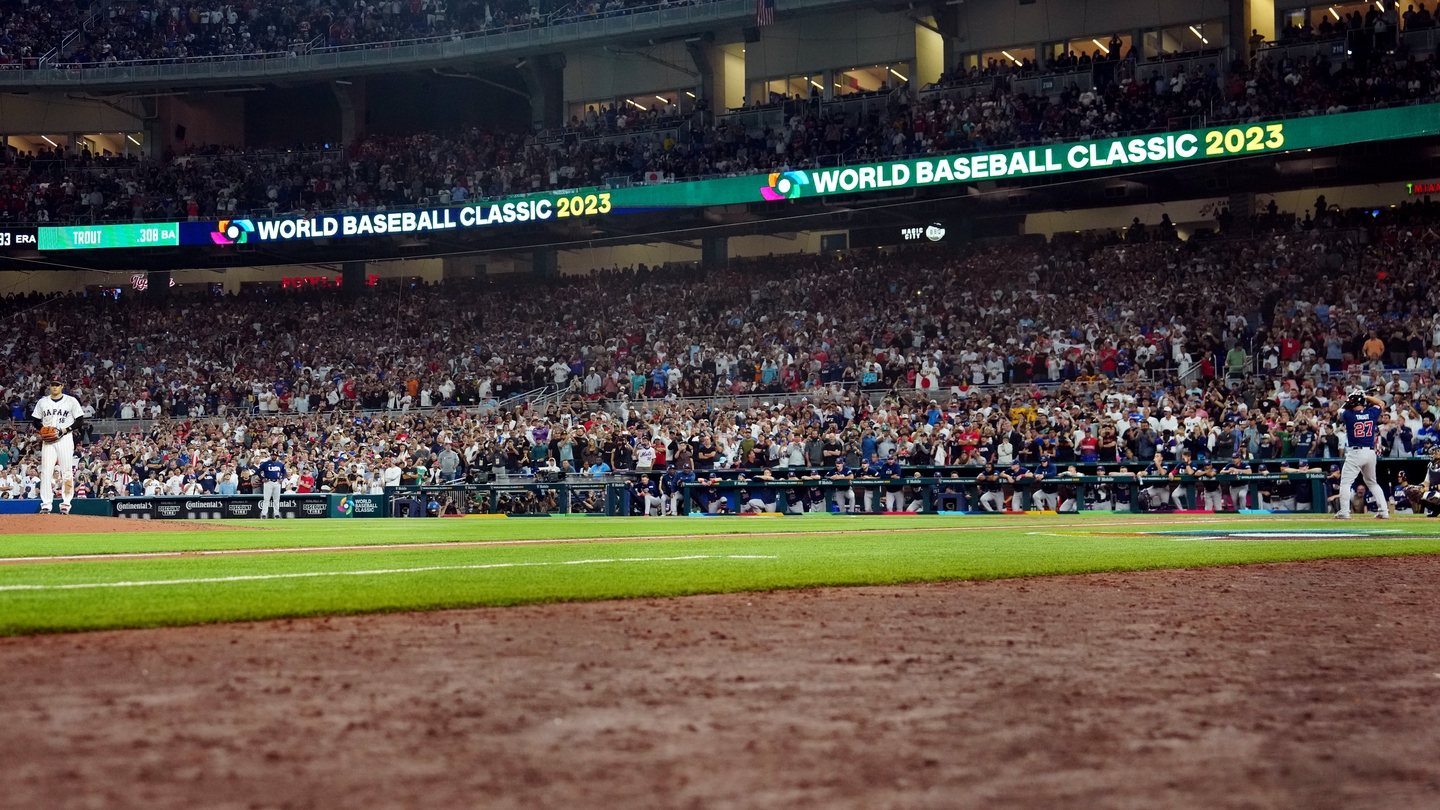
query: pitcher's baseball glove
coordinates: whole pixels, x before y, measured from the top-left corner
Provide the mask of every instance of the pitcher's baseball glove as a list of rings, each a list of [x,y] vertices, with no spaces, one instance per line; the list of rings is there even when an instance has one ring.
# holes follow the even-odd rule
[[[46,443],[52,443],[59,440],[60,436],[60,432],[56,427],[41,427],[40,434],[41,439]]]

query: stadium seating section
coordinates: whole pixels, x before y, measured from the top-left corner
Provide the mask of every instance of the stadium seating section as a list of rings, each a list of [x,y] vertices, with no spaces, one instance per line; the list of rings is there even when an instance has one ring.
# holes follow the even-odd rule
[[[1331,414],[1347,385],[1371,385],[1391,403],[1382,428],[1382,450],[1393,457],[1424,454],[1434,442],[1440,326],[1429,303],[1436,263],[1435,206],[1421,202],[1382,213],[1341,212],[1322,201],[1301,220],[1270,212],[1214,236],[1181,242],[1163,225],[1099,237],[1020,240],[957,252],[913,251],[740,260],[708,273],[690,267],[610,271],[564,280],[368,289],[355,297],[338,290],[259,290],[236,297],[16,296],[4,300],[0,332],[7,370],[0,387],[17,421],[57,366],[99,420],[120,419],[120,433],[100,437],[82,452],[88,486],[105,493],[168,468],[172,486],[194,485],[271,447],[296,468],[373,487],[392,462],[434,478],[433,455],[452,443],[468,469],[536,469],[550,458],[571,473],[633,470],[653,447],[660,467],[708,438],[720,467],[808,465],[806,442],[830,442],[854,457],[886,439],[906,464],[1033,458],[1043,448],[1063,460],[1101,453],[1144,461],[1157,449],[1168,457],[1333,458],[1340,454]],[[11,488],[21,493],[37,448],[23,427],[0,442]]]
[[[81,223],[314,214],[323,211],[354,211],[467,201],[529,191],[600,185],[617,176],[640,182],[651,172],[678,179],[777,171],[1090,138],[1431,101],[1440,87],[1440,73],[1434,55],[1422,61],[1379,58],[1331,72],[1328,60],[1260,62],[1253,70],[1238,64],[1223,83],[1212,67],[1138,66],[1100,89],[1064,90],[1054,101],[997,87],[962,86],[923,94],[913,104],[905,94],[893,93],[883,112],[826,112],[819,103],[787,104],[782,124],[748,127],[739,116],[707,118],[702,110],[683,119],[672,110],[602,110],[562,131],[543,134],[486,130],[369,137],[344,150],[302,146],[288,151],[238,150],[214,144],[157,160],[44,152],[8,153],[0,173],[0,222]]]

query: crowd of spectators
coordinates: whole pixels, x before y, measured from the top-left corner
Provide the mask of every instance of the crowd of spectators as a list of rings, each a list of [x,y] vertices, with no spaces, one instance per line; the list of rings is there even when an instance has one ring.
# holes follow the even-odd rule
[[[1009,77],[1026,77],[1045,74],[1057,74],[1090,69],[1100,65],[1123,65],[1132,72],[1139,61],[1139,54],[1133,46],[1126,49],[1118,35],[1112,35],[1108,45],[1090,50],[1081,48],[1077,51],[1067,48],[1042,61],[1033,60],[1028,56],[1003,58],[993,57],[971,65],[958,65],[942,74],[936,85],[947,86],[976,83]]]
[[[708,99],[699,98],[683,107],[657,97],[658,104],[651,101],[649,107],[634,101],[592,104],[586,105],[585,114],[573,116],[560,131],[546,135],[575,138],[584,137],[624,135],[639,131],[681,127],[689,121],[704,121],[709,108]]]
[[[86,10],[74,0],[0,0],[0,69],[16,69],[33,65],[42,57],[60,45],[67,36],[77,30]]]
[[[1424,3],[1408,4],[1403,15],[1399,10],[1399,2],[1373,4],[1367,7],[1363,16],[1358,10],[1342,14],[1332,9],[1327,12],[1320,12],[1314,20],[1290,20],[1281,28],[1277,40],[1283,44],[1327,40],[1342,38],[1350,40],[1353,45],[1364,50],[1375,48],[1393,48],[1397,43],[1397,35],[1401,30],[1409,31],[1433,28],[1436,21]]]
[[[632,13],[637,10],[699,4],[710,0],[582,0],[575,2],[512,0],[243,0],[235,2],[207,2],[203,0],[113,0],[88,19],[88,11],[69,0],[51,3],[38,0],[8,0],[2,5],[6,42],[0,43],[0,64],[28,68],[42,67],[40,58],[70,40],[64,51],[53,54],[48,64],[68,67],[147,60],[176,61],[201,58],[243,58],[279,54],[298,55],[318,49],[364,45],[381,47],[398,42],[478,36],[514,29],[571,23],[581,20]]]
[[[674,179],[767,172],[1117,135],[1280,116],[1337,113],[1361,107],[1431,101],[1440,87],[1440,67],[1433,56],[1423,61],[1376,60],[1332,71],[1328,59],[1261,61],[1252,69],[1238,66],[1223,81],[1213,70],[1180,66],[1093,90],[1066,89],[1054,99],[997,89],[959,89],[913,101],[899,95],[884,112],[828,112],[819,106],[798,111],[778,126],[749,129],[736,117],[674,129],[643,129],[666,115],[607,111],[603,126],[610,131],[636,131],[629,137],[583,138],[587,123],[577,119],[565,137],[544,142],[532,134],[475,128],[461,133],[367,137],[343,150],[250,151],[211,147],[157,161],[54,151],[22,154],[9,149],[0,168],[0,221],[53,223],[313,214],[318,211],[391,209],[404,206],[444,204],[524,192],[601,185],[618,176],[638,181],[653,172]]]
[[[39,454],[24,417],[56,368],[96,420],[121,420],[122,429],[83,446],[80,463],[92,492],[121,491],[160,468],[164,487],[206,487],[266,448],[321,486],[373,489],[393,467],[429,481],[467,470],[556,468],[573,475],[659,470],[674,464],[706,469],[829,466],[837,448],[856,465],[877,459],[909,465],[1055,460],[1210,460],[1339,457],[1344,446],[1333,415],[1347,385],[1374,386],[1390,404],[1380,426],[1382,454],[1420,455],[1436,442],[1440,321],[1431,302],[1440,270],[1439,207],[1426,202],[1388,210],[1378,219],[1334,211],[1323,199],[1293,230],[1256,236],[1175,238],[1167,228],[1137,228],[1109,237],[1017,241],[956,251],[912,251],[739,260],[714,271],[683,267],[485,285],[382,286],[355,297],[336,290],[258,291],[238,296],[18,296],[0,305],[0,389],[16,425],[0,434],[1,460],[21,494]],[[510,396],[542,387],[557,393],[546,405],[531,407]]]
[[[1301,58],[1278,53],[1273,56],[1265,54],[1250,62],[1234,61],[1222,76],[1213,62],[1140,65],[1126,58],[1110,80],[1098,83],[1091,93],[1102,106],[1097,112],[1102,116],[1115,115],[1122,121],[1133,114],[1120,107],[1125,102],[1136,104],[1138,95],[1146,105],[1170,104],[1164,118],[1203,115],[1217,123],[1281,115],[1313,115],[1430,98],[1439,78],[1434,56],[1418,59],[1401,53],[1356,55],[1338,67],[1327,54]],[[941,85],[973,84],[990,78],[992,67],[958,71],[943,78]],[[1085,65],[1097,63],[1088,56]],[[1135,129],[1134,124],[1116,129]]]
[[[183,59],[195,57],[223,57],[283,53],[298,55],[312,48],[414,39],[482,28],[487,24],[483,4],[458,0],[392,0],[352,3],[256,2],[225,4],[206,2],[155,2],[151,0],[131,0],[113,3],[103,11],[100,21],[83,34],[79,45],[64,61],[74,64],[118,62],[146,59]],[[496,0],[489,24],[498,27],[534,22],[528,2]]]

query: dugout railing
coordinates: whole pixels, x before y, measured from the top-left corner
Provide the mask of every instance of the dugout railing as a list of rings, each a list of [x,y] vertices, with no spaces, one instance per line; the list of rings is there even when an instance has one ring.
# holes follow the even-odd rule
[[[445,485],[396,487],[386,489],[387,515],[397,517],[434,517],[500,515],[522,516],[551,514],[609,516],[628,514],[627,486],[623,483],[577,479],[550,482],[531,479],[519,479],[479,484],[458,483]]]
[[[850,499],[835,496],[847,490],[854,492],[857,512],[911,511],[922,513],[1029,511],[1044,508],[1050,494],[1073,511],[1085,511],[1099,501],[1121,512],[1163,508],[1206,509],[1205,491],[1218,493],[1220,511],[1277,511],[1326,512],[1329,494],[1326,475],[1322,471],[1202,475],[1149,476],[1133,473],[1091,474],[991,483],[980,481],[973,466],[963,475],[916,474],[899,478],[856,477],[847,481],[825,478],[822,471],[796,471],[796,477],[740,478],[736,474],[755,471],[724,471],[728,476],[659,487],[652,494],[631,483],[587,482],[583,479],[549,482],[521,479],[495,483],[400,487],[386,490],[387,515],[401,517],[573,515],[620,516],[650,513],[708,514],[753,511],[784,513],[844,511]],[[996,491],[1005,499],[1005,510],[991,510],[981,502],[985,491]],[[884,497],[899,491],[900,509],[886,509],[898,499]],[[661,499],[662,504],[647,503],[647,495]],[[1165,491],[1163,504],[1156,495]]]
[[[837,494],[853,493],[853,511],[871,513],[907,511],[930,514],[940,512],[987,512],[1047,510],[1084,511],[1097,502],[1108,503],[1113,511],[1206,510],[1205,491],[1215,492],[1223,511],[1274,511],[1327,512],[1326,475],[1317,473],[1257,473],[1207,476],[1197,475],[1151,476],[1136,474],[1054,476],[1047,478],[1025,478],[1012,482],[984,482],[975,477],[924,477],[831,479],[827,478],[752,478],[682,484],[682,514],[717,512],[710,507],[719,500],[724,502],[721,512],[738,513],[746,510],[785,513],[842,511]],[[996,492],[1004,503],[1002,508],[990,508],[983,497],[986,492]],[[885,497],[899,492],[899,498]],[[1054,504],[1046,503],[1053,494]]]
[[[388,488],[383,494],[289,493],[282,495],[282,512],[287,517],[368,517],[462,515],[566,515],[624,516],[645,512],[645,492],[638,487],[639,471],[601,479],[573,477],[553,482],[520,477],[489,482]],[[887,491],[911,490],[903,505],[924,512],[986,511],[980,500],[989,485],[977,479],[981,467],[909,467],[901,478],[855,477],[847,482],[829,479],[829,469],[774,468],[768,480],[756,469],[701,471],[696,483],[668,484],[660,494],[668,499],[678,489],[677,510],[683,514],[706,514],[717,493],[725,498],[725,512],[741,511],[741,490],[756,490],[767,511],[786,512],[836,509],[835,490],[853,489],[860,510],[885,511],[874,502]],[[1326,467],[1302,472],[1258,472],[1236,475],[1158,477],[1129,472],[1094,475],[1095,470],[1119,467],[1116,463],[1079,464],[1081,475],[1031,479],[999,487],[1008,505],[1014,506],[1013,495],[1018,492],[1020,510],[1036,507],[1035,491],[1064,489],[1076,512],[1090,507],[1097,497],[1096,487],[1109,487],[1111,508],[1137,511],[1147,506],[1144,498],[1121,499],[1117,488],[1130,486],[1132,495],[1160,483],[1178,491],[1184,508],[1203,508],[1207,502],[1197,494],[1212,486],[1221,488],[1222,509],[1272,510],[1294,498],[1296,511],[1325,513],[1338,490],[1338,459],[1316,459]],[[248,518],[258,516],[259,494],[112,497],[76,499],[76,513],[148,519]],[[1380,459],[1380,484],[1389,495],[1402,472],[1411,483],[1423,483],[1427,462],[1425,458]],[[23,514],[38,510],[40,502],[32,497],[0,501],[0,514]],[[652,471],[651,476],[664,485],[663,471]],[[1290,467],[1295,460],[1268,460]]]

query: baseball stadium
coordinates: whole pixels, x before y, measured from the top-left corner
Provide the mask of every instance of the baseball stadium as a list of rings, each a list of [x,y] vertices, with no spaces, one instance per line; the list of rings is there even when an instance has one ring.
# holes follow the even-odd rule
[[[1379,0],[926,0],[353,0],[0,0],[0,728],[0,808],[1267,808],[1440,808],[1440,153],[1440,10]]]

